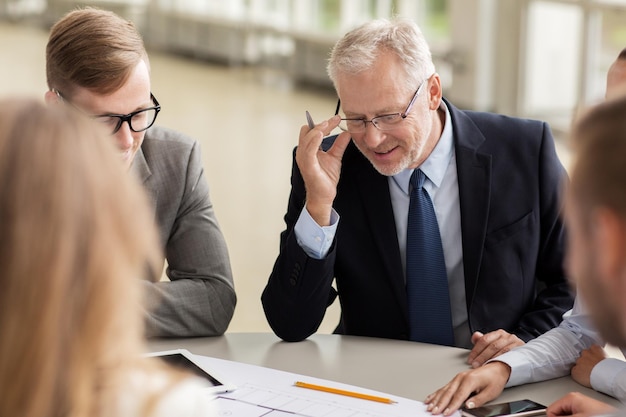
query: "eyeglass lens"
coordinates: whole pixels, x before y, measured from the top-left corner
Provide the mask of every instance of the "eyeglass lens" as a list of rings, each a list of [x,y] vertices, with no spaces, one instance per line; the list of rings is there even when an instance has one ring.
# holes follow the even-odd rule
[[[422,88],[426,82],[430,77],[426,77],[420,84],[414,94],[406,109],[403,113],[394,113],[377,116],[369,120],[359,118],[357,119],[342,119],[339,125],[340,130],[349,131],[352,133],[361,133],[365,131],[368,122],[373,124],[378,129],[382,131],[395,129],[397,124],[406,118]],[[339,112],[341,102],[339,99],[337,105],[335,112],[336,116]]]
[[[107,126],[112,133],[116,133],[125,121],[129,123],[130,129],[135,132],[141,132],[151,127],[155,120],[158,112],[156,108],[150,108],[135,112],[125,116],[112,115],[110,116],[101,116],[97,118]]]
[[[339,127],[343,130],[347,130],[354,133],[359,133],[365,131],[368,122],[371,122],[374,126],[380,130],[390,130],[396,127],[396,126],[402,119],[402,115],[399,113],[378,116],[370,120],[370,121],[362,119],[346,120],[342,120]]]

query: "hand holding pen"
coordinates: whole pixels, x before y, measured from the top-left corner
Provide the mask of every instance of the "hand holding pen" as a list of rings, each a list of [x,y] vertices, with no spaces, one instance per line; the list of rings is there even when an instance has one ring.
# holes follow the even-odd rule
[[[305,113],[307,121],[307,123],[310,129],[313,129],[315,126],[315,124],[308,110],[306,110]]]
[[[341,160],[350,140],[350,135],[346,132],[339,135],[334,139],[334,143],[324,152],[320,147],[325,136],[329,135],[331,131],[337,127],[340,121],[340,116],[335,116],[316,125],[308,111],[306,113],[307,124],[301,128],[298,146],[296,150],[296,161],[305,184],[307,196],[306,208],[313,219],[321,226],[329,226],[332,208],[341,169]]]

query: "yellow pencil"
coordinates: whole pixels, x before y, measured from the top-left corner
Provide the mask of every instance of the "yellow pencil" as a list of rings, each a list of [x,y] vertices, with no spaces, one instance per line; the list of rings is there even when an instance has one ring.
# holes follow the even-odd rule
[[[349,391],[345,390],[317,385],[299,381],[295,381],[294,385],[300,387],[315,390],[336,394],[357,398],[362,399],[384,403],[392,404],[397,402],[387,398],[366,394]]]

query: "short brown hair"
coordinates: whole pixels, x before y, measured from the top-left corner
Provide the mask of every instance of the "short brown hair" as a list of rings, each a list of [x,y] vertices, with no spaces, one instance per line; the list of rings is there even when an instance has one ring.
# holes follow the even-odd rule
[[[99,94],[108,94],[117,91],[127,80],[131,72],[142,59],[149,65],[148,58],[141,35],[132,22],[123,19],[115,13],[95,8],[84,8],[71,11],[52,26],[46,50],[46,72],[48,87],[60,91],[66,96],[72,96],[75,87],[82,87]]]
[[[581,212],[587,218],[594,208],[601,206],[610,208],[626,219],[626,96],[622,95],[593,107],[584,113],[575,121],[571,133],[571,139],[577,155],[572,168],[570,192]]]

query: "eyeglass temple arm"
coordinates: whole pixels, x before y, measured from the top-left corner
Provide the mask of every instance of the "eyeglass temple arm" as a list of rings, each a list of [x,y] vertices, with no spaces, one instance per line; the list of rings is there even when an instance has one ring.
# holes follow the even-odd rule
[[[340,99],[339,98],[337,104],[336,109],[334,115],[337,115],[339,111],[341,102],[340,103]]]

